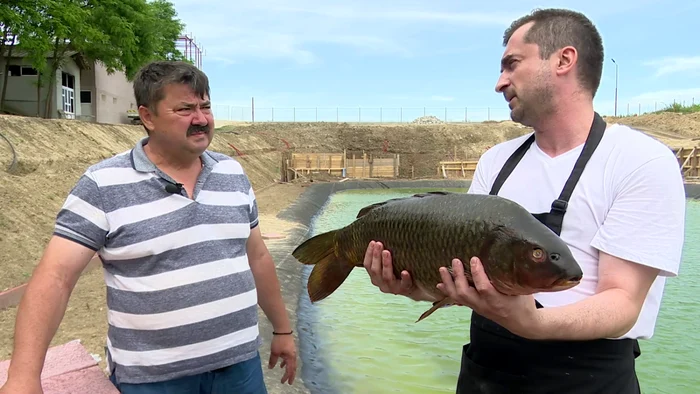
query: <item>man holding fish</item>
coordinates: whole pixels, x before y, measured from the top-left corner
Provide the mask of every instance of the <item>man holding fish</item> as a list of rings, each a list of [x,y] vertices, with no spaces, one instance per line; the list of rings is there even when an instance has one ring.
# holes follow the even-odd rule
[[[666,146],[627,126],[605,123],[593,108],[593,99],[600,83],[604,58],[602,40],[594,25],[582,14],[566,10],[548,9],[534,12],[514,22],[505,33],[501,72],[495,89],[508,101],[512,120],[534,129],[533,133],[494,146],[481,157],[468,193],[497,195],[517,202],[565,241],[584,273],[580,284],[566,290],[526,295],[505,295],[494,287],[478,258],[451,261],[451,270],[440,268],[440,296],[430,295],[414,282],[406,269],[398,279],[393,273],[392,256],[379,241],[370,243],[363,261],[373,283],[383,292],[436,303],[446,296],[450,302],[471,308],[470,343],[464,346],[457,393],[641,393],[633,362],[640,354],[638,340],[652,337],[666,278],[678,275],[684,238],[685,192],[676,157]],[[469,284],[464,272],[473,274],[473,285]]]

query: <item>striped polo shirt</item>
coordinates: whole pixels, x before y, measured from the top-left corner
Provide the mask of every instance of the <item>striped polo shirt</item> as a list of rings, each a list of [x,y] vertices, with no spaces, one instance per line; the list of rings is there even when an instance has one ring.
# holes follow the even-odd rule
[[[249,359],[256,355],[261,342],[258,329],[256,288],[246,253],[246,243],[252,228],[258,225],[257,205],[251,185],[240,164],[226,155],[209,151],[202,154],[203,167],[195,187],[193,199],[188,197],[186,190],[165,187],[176,182],[156,167],[145,154],[143,146],[148,140],[147,136],[132,149],[89,167],[71,191],[57,217],[54,234],[72,240],[96,251],[102,260],[107,293],[108,320],[107,359],[110,370],[119,382],[134,383],[161,381],[211,370]]]

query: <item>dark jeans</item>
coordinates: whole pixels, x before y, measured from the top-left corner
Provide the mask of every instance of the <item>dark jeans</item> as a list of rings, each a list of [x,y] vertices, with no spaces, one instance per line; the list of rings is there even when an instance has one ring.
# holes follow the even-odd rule
[[[109,376],[112,382],[122,394],[226,394],[230,393],[245,394],[268,394],[264,383],[260,356],[258,355],[249,360],[223,368],[191,376],[184,377],[162,382],[139,384],[130,384],[126,383],[116,384],[113,376]]]

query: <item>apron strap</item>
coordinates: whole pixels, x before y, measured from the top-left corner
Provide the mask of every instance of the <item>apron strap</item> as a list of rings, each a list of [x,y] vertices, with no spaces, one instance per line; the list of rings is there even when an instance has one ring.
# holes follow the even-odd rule
[[[583,172],[585,167],[602,139],[606,126],[605,122],[596,111],[590,131],[585,143],[582,151],[575,164],[573,169],[562,190],[558,199],[552,202],[551,209],[548,215],[544,218],[546,222],[545,224],[557,234],[561,233],[563,223],[563,219],[567,209],[569,200]]]
[[[602,139],[606,127],[606,123],[598,113],[594,111],[594,118],[588,135],[582,151],[574,166],[574,167],[561,192],[559,198],[552,202],[551,209],[548,213],[535,214],[535,216],[557,234],[560,234],[563,222],[563,218],[568,206],[568,202],[581,176],[586,165]],[[533,132],[510,156],[502,168],[493,184],[489,194],[493,195],[497,195],[505,181],[510,175],[527,151],[536,138]]]
[[[536,138],[534,133],[524,141],[508,159],[500,171],[489,193],[491,195],[497,195],[505,181],[510,175],[527,151]]]

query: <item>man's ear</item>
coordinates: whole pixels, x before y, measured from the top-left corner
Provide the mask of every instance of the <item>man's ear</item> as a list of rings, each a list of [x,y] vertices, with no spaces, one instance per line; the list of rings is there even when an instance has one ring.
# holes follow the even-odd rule
[[[138,111],[141,121],[143,125],[146,129],[149,134],[154,130],[154,125],[153,120],[154,114],[147,107],[143,106],[139,106]]]
[[[576,49],[572,46],[566,46],[557,52],[556,63],[556,69],[557,75],[561,76],[566,74],[572,71],[576,66],[578,58],[578,54]]]

